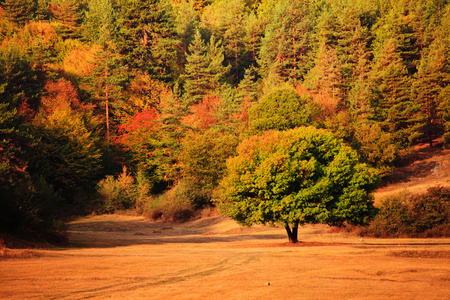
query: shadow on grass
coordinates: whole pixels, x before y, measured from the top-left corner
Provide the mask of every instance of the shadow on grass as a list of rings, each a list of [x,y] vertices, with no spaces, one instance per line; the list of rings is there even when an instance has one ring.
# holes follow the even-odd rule
[[[69,232],[69,241],[68,248],[103,248],[138,245],[154,245],[184,243],[189,244],[220,243],[224,243],[242,241],[280,240],[285,238],[284,231],[280,228],[280,233],[270,233],[264,232],[258,233],[258,229],[242,228],[233,228],[224,232],[219,232],[211,231],[211,226],[221,223],[223,218],[212,218],[184,224],[175,224],[159,222],[151,222],[143,220],[123,221],[112,221],[108,220],[100,221],[95,221],[77,222],[70,224]]]

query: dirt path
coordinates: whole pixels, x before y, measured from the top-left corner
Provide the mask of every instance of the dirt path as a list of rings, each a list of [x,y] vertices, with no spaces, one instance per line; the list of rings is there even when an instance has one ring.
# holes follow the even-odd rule
[[[300,229],[300,237],[303,242],[293,247],[286,244],[285,234],[282,228],[258,226],[251,228],[241,228],[233,221],[220,217],[213,217],[182,225],[169,225],[162,223],[151,223],[140,217],[109,215],[84,218],[70,223],[71,246],[63,249],[31,251],[31,258],[0,260],[0,299],[389,299],[450,299],[450,239],[411,239],[391,240],[365,239],[341,233],[329,234],[326,226],[308,226]]]

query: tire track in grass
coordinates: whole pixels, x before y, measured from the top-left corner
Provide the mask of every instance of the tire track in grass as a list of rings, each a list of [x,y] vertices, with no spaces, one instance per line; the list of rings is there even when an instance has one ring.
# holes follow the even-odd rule
[[[210,276],[234,268],[244,265],[257,260],[257,256],[250,256],[243,254],[238,254],[236,255],[231,255],[217,263],[209,266],[188,268],[174,272],[159,275],[155,277],[135,277],[127,279],[124,278],[125,282],[121,283],[113,284],[101,287],[71,292],[66,294],[61,294],[56,296],[52,295],[45,296],[46,299],[62,299],[66,298],[75,299],[86,299],[110,295],[114,293],[118,293],[148,288],[187,281],[192,279]]]

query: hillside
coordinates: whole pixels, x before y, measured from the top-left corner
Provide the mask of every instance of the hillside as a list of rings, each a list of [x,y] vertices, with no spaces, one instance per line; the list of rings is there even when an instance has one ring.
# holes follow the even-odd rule
[[[450,186],[450,149],[443,149],[441,144],[437,144],[432,147],[427,144],[421,144],[414,147],[413,152],[404,154],[400,165],[394,169],[393,174],[384,180],[380,187],[376,190],[375,198],[377,202],[387,197],[401,192],[418,193],[423,193],[429,188],[437,185]]]

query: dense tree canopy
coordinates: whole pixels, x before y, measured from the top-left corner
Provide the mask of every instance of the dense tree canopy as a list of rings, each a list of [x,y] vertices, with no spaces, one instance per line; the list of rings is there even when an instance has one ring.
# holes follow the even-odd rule
[[[52,227],[58,211],[88,211],[101,208],[94,191],[98,181],[108,176],[107,184],[121,185],[119,173],[126,167],[125,176],[137,177],[132,183],[142,188],[139,198],[149,201],[172,189],[181,195],[195,192],[205,199],[212,198],[225,171],[225,161],[235,154],[237,145],[243,140],[248,144],[270,136],[284,137],[287,133],[266,133],[267,129],[292,132],[297,126],[311,126],[326,129],[341,141],[336,149],[344,149],[351,168],[361,166],[345,144],[353,148],[361,161],[376,169],[382,177],[388,177],[401,153],[418,143],[426,142],[433,146],[450,146],[450,5],[448,0],[393,1],[323,0],[168,0],[0,0],[0,193],[0,207],[15,217],[0,218],[0,227],[14,229]],[[306,211],[297,215],[299,222],[314,221]],[[335,222],[324,213],[315,221]],[[332,187],[338,195],[347,187]],[[342,213],[340,205],[331,215],[337,216]]]

